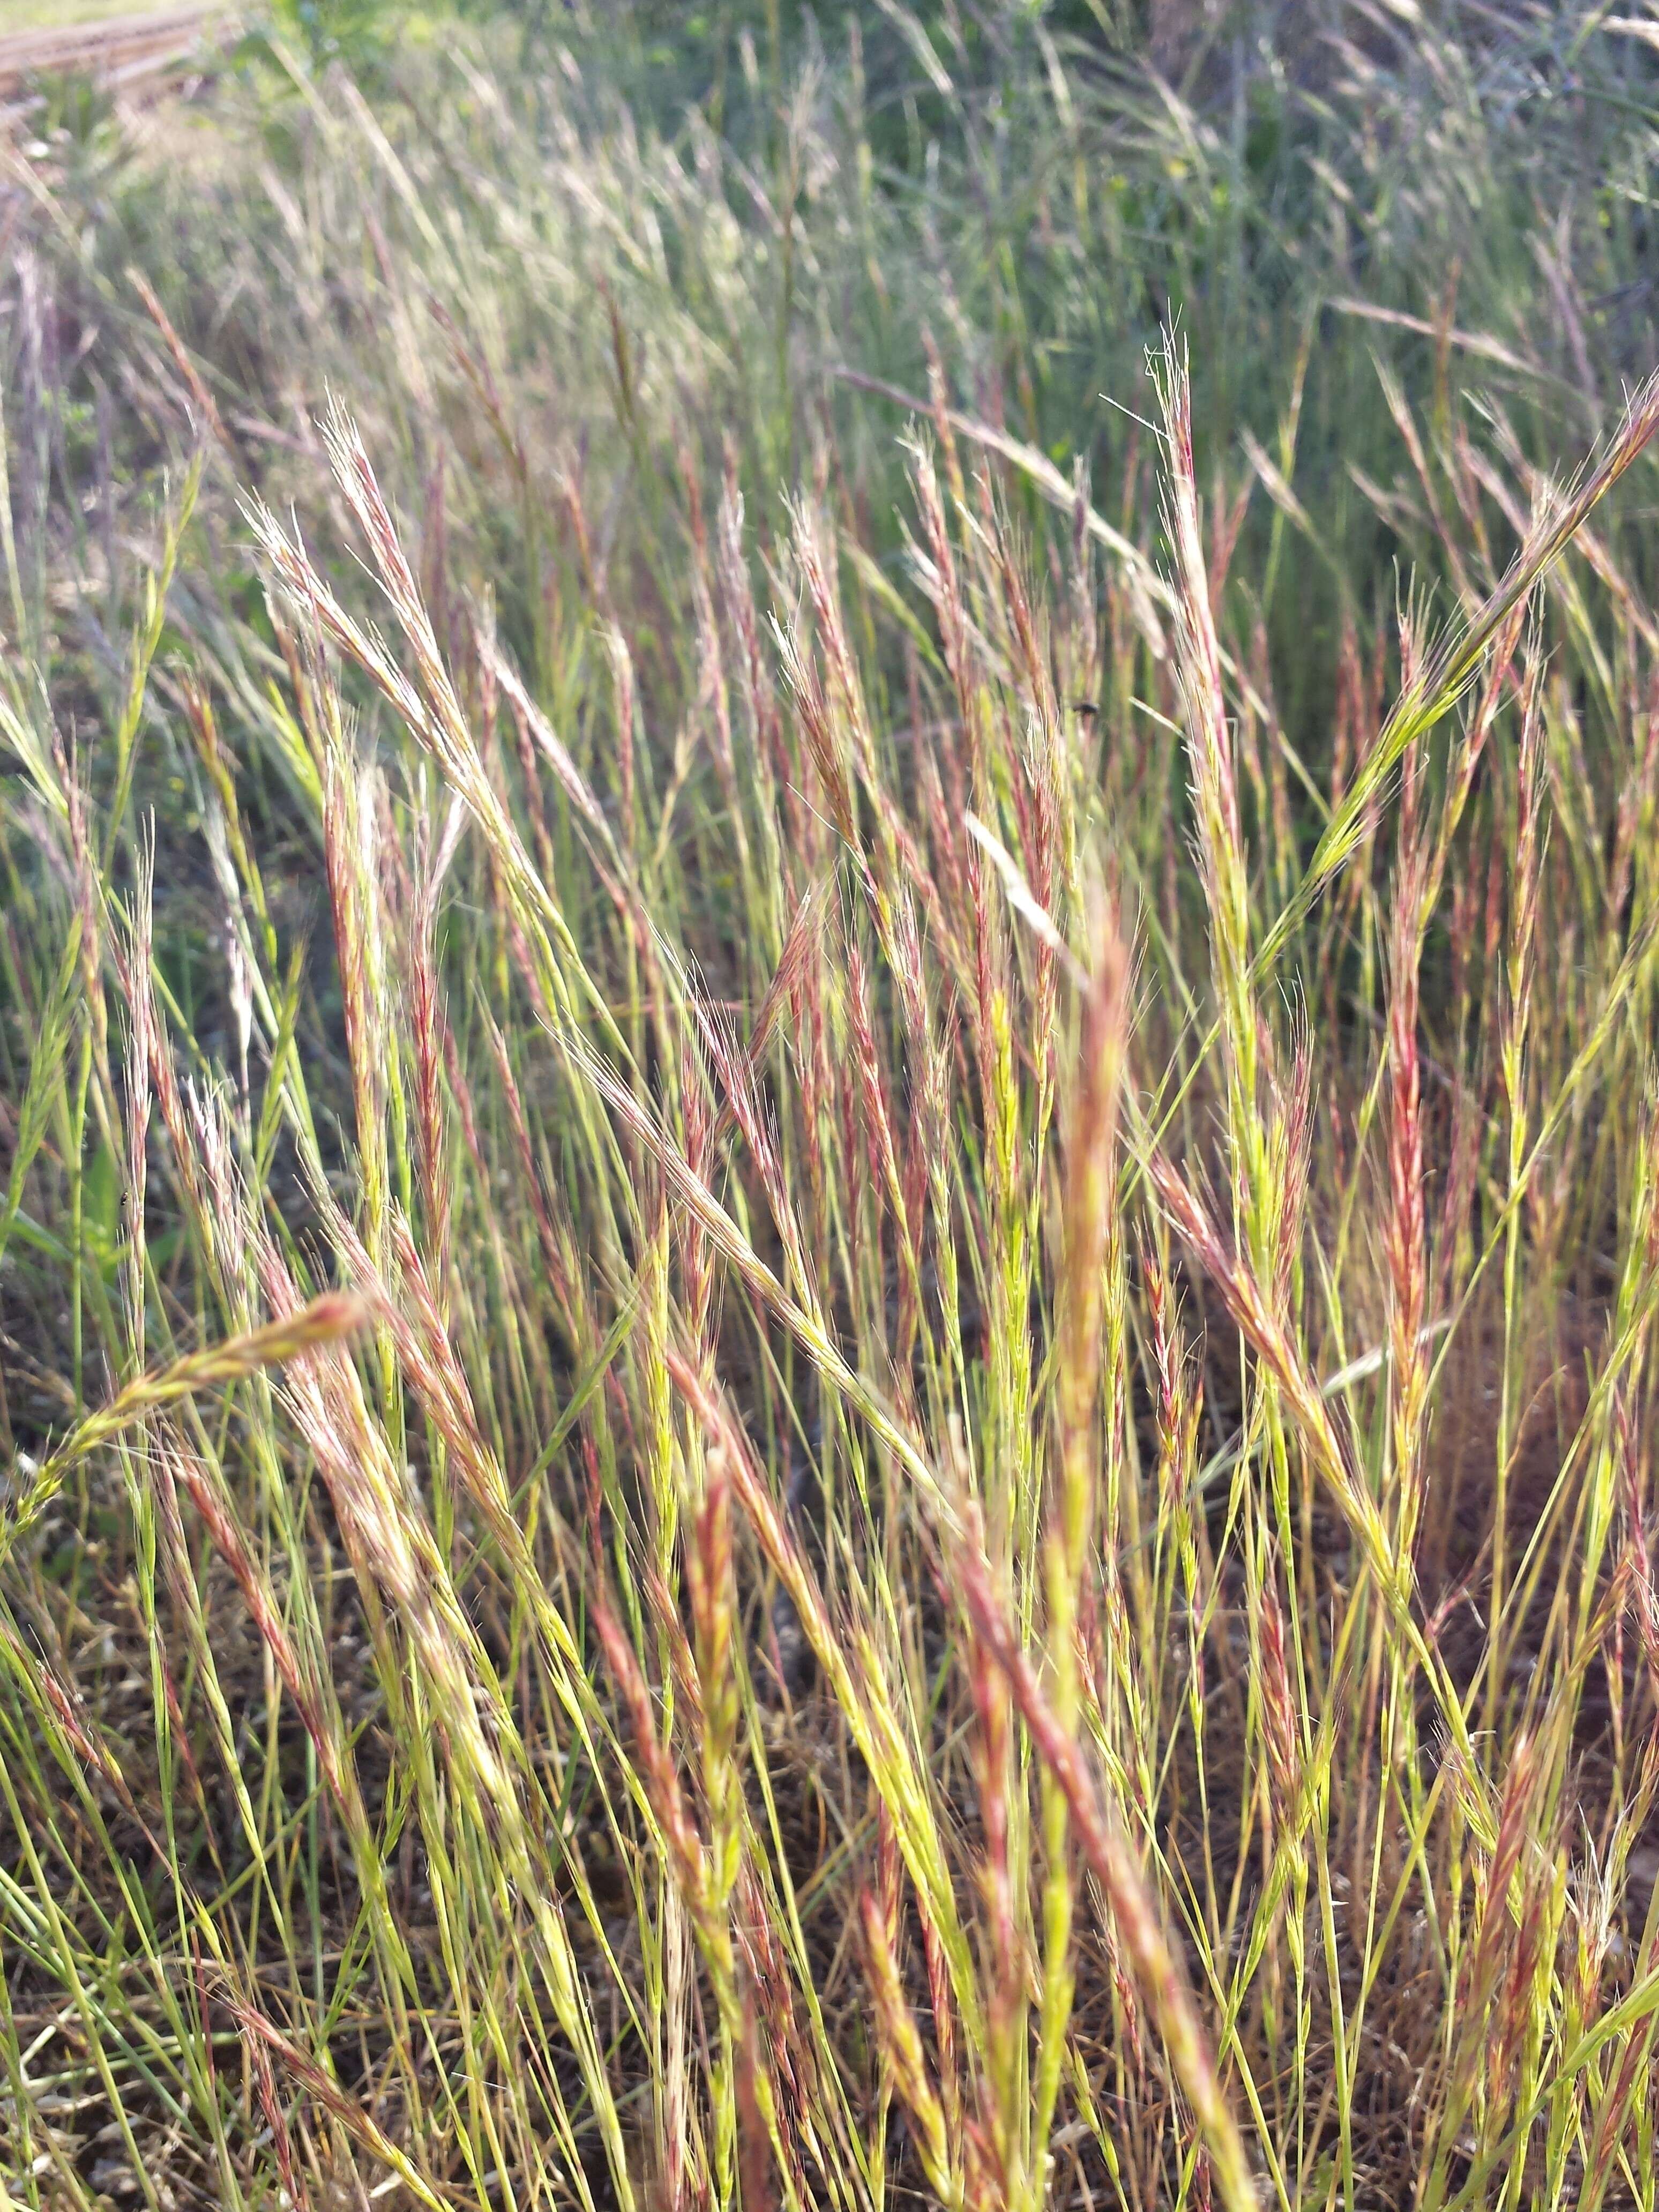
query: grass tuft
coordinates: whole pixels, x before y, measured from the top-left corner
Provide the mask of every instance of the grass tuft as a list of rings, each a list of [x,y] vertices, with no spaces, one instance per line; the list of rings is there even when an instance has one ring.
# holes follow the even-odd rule
[[[1242,9],[1230,15],[884,4],[831,28],[781,10],[476,25],[349,76],[269,42],[171,106],[76,106],[5,160],[0,607],[0,2207],[884,2209],[1652,2210],[1659,1996],[1659,1609],[1652,1504],[1659,1265],[1659,717],[1649,215],[1659,52],[1605,10]]]

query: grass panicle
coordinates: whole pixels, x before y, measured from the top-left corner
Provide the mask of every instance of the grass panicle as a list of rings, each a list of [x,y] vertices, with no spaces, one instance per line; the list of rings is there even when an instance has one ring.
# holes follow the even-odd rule
[[[1659,1589],[1656,1589],[1659,665],[1648,188],[1659,128],[1659,50],[1603,9],[1154,9],[884,6],[836,22],[735,3],[694,16],[573,8],[308,61],[276,38],[143,115],[41,88],[39,134],[9,148],[0,338],[0,2207],[778,2210],[1652,2212],[1659,2022]]]

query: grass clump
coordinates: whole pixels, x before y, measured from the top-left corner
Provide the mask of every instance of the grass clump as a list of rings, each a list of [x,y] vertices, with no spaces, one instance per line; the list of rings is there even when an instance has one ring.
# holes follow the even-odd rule
[[[1645,185],[1659,113],[1652,45],[1600,15],[1242,17],[1189,27],[995,7],[805,20],[483,27],[350,79],[283,47],[178,110],[55,130],[9,160],[0,861],[0,2206],[1167,2207],[1651,2207],[1659,1985],[1659,1625],[1651,1517],[1659,1116],[1654,1069],[1656,684]]]

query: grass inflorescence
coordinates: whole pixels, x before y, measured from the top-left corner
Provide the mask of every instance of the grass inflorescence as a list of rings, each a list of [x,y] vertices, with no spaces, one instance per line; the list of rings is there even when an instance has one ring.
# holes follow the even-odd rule
[[[1659,699],[1647,187],[1659,134],[1656,41],[1604,9],[1242,11],[1229,19],[892,3],[823,29],[781,12],[473,28],[349,76],[266,42],[187,106],[97,111],[5,154],[0,723],[0,2207],[191,2206],[1158,2208],[1652,2208],[1659,1991],[1659,1608],[1652,1500],[1659,1257]]]

